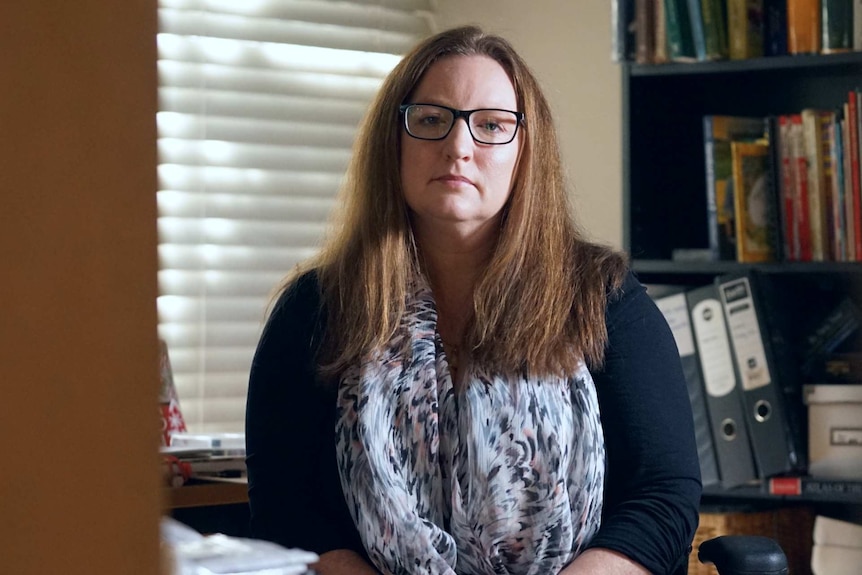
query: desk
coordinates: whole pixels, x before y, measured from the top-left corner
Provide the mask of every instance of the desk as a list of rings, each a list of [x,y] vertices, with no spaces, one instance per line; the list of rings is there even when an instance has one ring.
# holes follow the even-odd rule
[[[233,481],[195,481],[180,487],[166,488],[164,496],[166,511],[175,519],[204,534],[219,533],[236,537],[250,537],[250,528],[249,524],[250,514],[248,505],[247,484],[243,479]]]
[[[195,482],[179,487],[166,488],[165,500],[168,509],[174,509],[198,507],[207,507],[248,503],[247,482],[238,480],[229,482]]]

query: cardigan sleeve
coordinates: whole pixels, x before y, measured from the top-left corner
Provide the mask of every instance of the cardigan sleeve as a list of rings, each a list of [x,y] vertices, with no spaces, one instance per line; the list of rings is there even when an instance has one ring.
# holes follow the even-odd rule
[[[336,464],[334,435],[335,393],[318,382],[315,373],[315,356],[319,342],[321,310],[317,282],[313,272],[299,278],[279,298],[265,326],[252,363],[246,409],[247,462],[252,536],[284,545],[321,553],[335,549],[350,549],[364,553],[343,498]]]
[[[635,277],[629,274],[620,293],[612,297],[607,310],[608,342],[604,367],[593,374],[597,390],[605,438],[608,464],[602,527],[589,546],[608,548],[622,553],[640,563],[653,573],[668,573],[673,571],[687,555],[698,523],[698,510],[701,493],[700,472],[694,435],[690,403],[676,345],[665,319]]]

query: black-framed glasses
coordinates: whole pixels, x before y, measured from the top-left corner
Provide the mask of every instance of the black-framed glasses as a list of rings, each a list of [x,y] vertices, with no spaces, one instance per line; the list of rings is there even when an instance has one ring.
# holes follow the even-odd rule
[[[399,109],[404,118],[404,126],[409,136],[423,140],[442,140],[448,136],[458,118],[464,118],[473,139],[478,143],[494,145],[508,144],[514,140],[519,126],[524,120],[524,113],[494,108],[487,109],[459,110],[435,104],[414,103],[401,105]]]

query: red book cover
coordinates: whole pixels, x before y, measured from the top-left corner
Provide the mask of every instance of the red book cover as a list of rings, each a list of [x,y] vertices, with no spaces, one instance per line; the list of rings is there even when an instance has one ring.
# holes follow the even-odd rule
[[[795,204],[795,210],[800,248],[800,261],[809,261],[813,259],[808,191],[808,167],[805,149],[802,120],[801,114],[792,114],[791,119],[792,157],[796,164],[794,172],[796,193],[794,198]]]
[[[802,483],[800,478],[796,477],[779,477],[769,479],[769,493],[773,495],[801,495],[802,491]]]
[[[162,436],[162,445],[170,446],[172,433],[187,431],[173,379],[173,375],[166,343],[160,339],[160,379],[161,383],[159,399]]]
[[[789,260],[800,260],[800,255],[798,229],[798,225],[794,211],[794,185],[791,137],[790,131],[791,125],[791,120],[789,116],[783,114],[779,119],[779,139],[781,167],[781,181],[779,199],[783,212],[785,229],[783,230],[785,251],[785,258]]]

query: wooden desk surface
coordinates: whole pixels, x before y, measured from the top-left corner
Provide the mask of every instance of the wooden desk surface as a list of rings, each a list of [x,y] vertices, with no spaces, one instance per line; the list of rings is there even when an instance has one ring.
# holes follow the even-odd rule
[[[166,488],[165,501],[168,509],[213,506],[248,503],[247,485],[246,481],[219,482],[197,482],[179,487]]]

